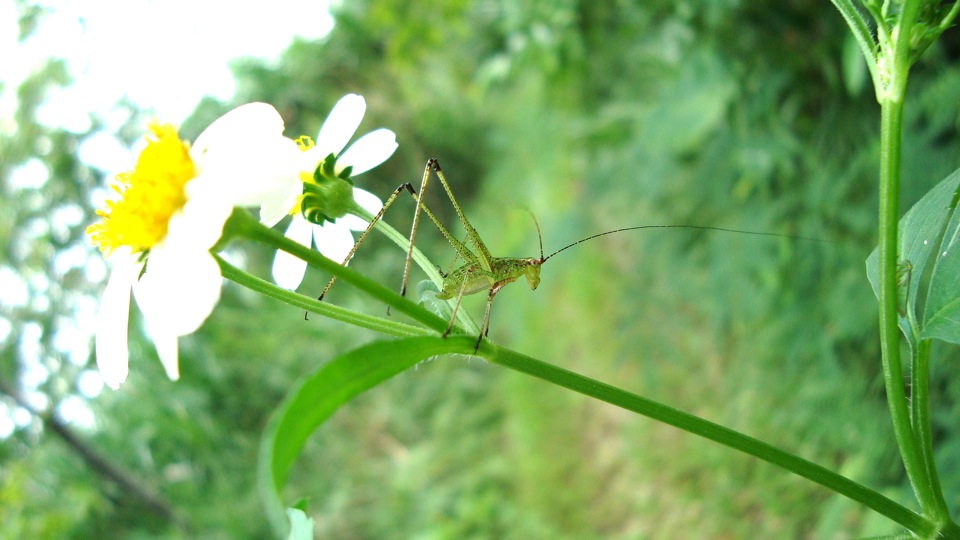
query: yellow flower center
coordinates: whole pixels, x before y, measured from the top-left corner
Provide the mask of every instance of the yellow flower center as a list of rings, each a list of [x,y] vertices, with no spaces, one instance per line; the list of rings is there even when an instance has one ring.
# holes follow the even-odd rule
[[[301,136],[294,141],[302,151],[306,151],[311,148],[315,146],[315,144],[312,138],[308,136]]]
[[[121,246],[129,246],[134,253],[147,251],[166,236],[170,217],[186,203],[184,187],[196,174],[194,163],[190,157],[188,144],[179,139],[173,126],[154,122],[149,127],[153,137],[147,136],[147,146],[139,155],[134,169],[117,175],[112,188],[119,196],[106,202],[106,209],[98,210],[101,221],[89,226],[86,230],[92,241],[102,252],[107,253]]]
[[[304,135],[297,138],[295,141],[300,150],[304,152],[315,146],[315,144],[312,138]],[[294,204],[288,212],[288,215],[295,216],[301,211],[301,205],[304,195],[305,194],[300,194],[295,200]],[[303,183],[314,183],[312,171],[308,172],[300,171],[299,177]]]

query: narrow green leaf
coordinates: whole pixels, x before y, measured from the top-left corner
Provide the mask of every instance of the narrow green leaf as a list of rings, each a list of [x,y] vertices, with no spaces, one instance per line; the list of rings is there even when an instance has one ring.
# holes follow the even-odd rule
[[[325,364],[296,385],[272,415],[262,439],[258,466],[258,482],[271,524],[280,537],[286,536],[288,527],[281,496],[281,492],[291,467],[311,434],[342,405],[368,389],[430,357],[450,353],[473,354],[473,339],[464,337],[441,338],[437,336],[430,336],[371,343],[337,357]]]
[[[916,312],[919,287],[926,267],[939,243],[945,225],[951,216],[954,195],[960,182],[960,171],[956,171],[932,189],[901,218],[898,228],[898,255],[901,261],[908,261],[912,267],[906,292],[906,311]],[[878,264],[878,252],[876,248],[866,260],[867,277],[876,295],[878,292],[879,269]],[[907,320],[902,315],[899,321],[901,329],[911,343],[915,345]]]

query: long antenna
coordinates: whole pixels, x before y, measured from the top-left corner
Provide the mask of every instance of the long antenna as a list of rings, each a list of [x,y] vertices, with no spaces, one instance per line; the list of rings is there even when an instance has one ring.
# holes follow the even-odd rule
[[[542,236],[540,227],[538,221],[535,216],[531,210],[527,209],[528,212],[533,220],[537,230],[538,234],[539,247],[540,247],[541,260],[544,261],[546,260],[543,255],[543,251]]]
[[[546,257],[542,257],[542,245],[541,248],[541,263],[567,249],[587,241],[604,236],[616,233],[635,230],[646,229],[683,228],[687,229],[710,230],[761,236],[783,237],[793,239],[817,242],[829,242],[831,241],[814,238],[790,235],[785,235],[774,233],[740,230],[709,226],[685,225],[647,225],[641,226],[622,228],[599,233],[582,239],[563,247]]]

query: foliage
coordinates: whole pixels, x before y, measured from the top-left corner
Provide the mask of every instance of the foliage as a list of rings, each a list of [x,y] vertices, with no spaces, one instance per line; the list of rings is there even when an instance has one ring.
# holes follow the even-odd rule
[[[875,308],[861,263],[875,242],[876,106],[841,59],[847,32],[836,12],[808,2],[548,2],[348,1],[337,8],[335,30],[321,42],[295,41],[277,64],[239,62],[237,103],[261,99],[278,107],[292,135],[314,135],[329,108],[346,92],[362,93],[370,106],[366,122],[396,131],[401,146],[394,160],[363,177],[364,187],[381,195],[418,176],[427,157],[438,157],[472,221],[496,255],[533,255],[537,247],[524,205],[537,214],[547,251],[595,232],[642,224],[697,224],[799,235],[822,242],[676,231],[627,233],[580,246],[548,262],[536,293],[512,286],[496,298],[490,335],[498,342],[756,436],[831,468],[905,503],[911,499],[893,444],[877,359]],[[786,537],[827,538],[889,533],[890,523],[804,480],[668,428],[479,362],[457,357],[424,363],[351,402],[310,439],[290,478],[289,494],[309,494],[307,512],[319,537],[560,538]],[[111,480],[91,473],[37,418],[1,444],[0,508],[31,510],[32,537],[262,537],[270,533],[254,489],[258,442],[270,412],[298,378],[372,335],[317,320],[303,322],[297,311],[232,287],[201,332],[184,342],[182,381],[167,383],[149,345],[135,335],[131,380],[122,389],[91,401],[98,425],[83,438],[170,503],[177,520],[151,518]],[[84,136],[41,126],[34,117],[49,84],[68,84],[54,63],[21,89],[16,135],[0,138],[4,261],[30,288],[30,304],[2,308],[12,332],[3,345],[2,380],[24,383],[32,356],[46,363],[50,378],[31,390],[47,396],[49,410],[76,392],[77,379],[91,364],[71,364],[54,340],[96,290],[80,266],[63,273],[56,257],[82,244],[91,194],[105,172],[87,170],[75,153]],[[904,199],[908,206],[957,166],[958,86],[955,46],[936,43],[915,75],[905,121]],[[947,351],[931,369],[936,446],[949,507],[960,507],[960,438],[953,427],[960,391]],[[375,236],[350,266],[391,287],[399,285],[403,254]],[[45,163],[51,177],[35,189],[13,186],[12,171],[32,158]],[[241,245],[231,251],[255,275],[268,276],[270,253],[258,246]],[[232,104],[206,99],[184,127],[189,139]],[[449,248],[426,225],[420,246],[440,262],[453,258]],[[330,295],[333,303],[375,311],[342,283]],[[401,200],[386,218],[399,229],[408,228],[412,204]],[[301,292],[319,291],[328,276],[309,273]],[[31,327],[41,329],[40,354],[25,349]],[[66,225],[57,205],[80,207],[82,216]],[[437,197],[431,204],[452,224],[450,209]]]

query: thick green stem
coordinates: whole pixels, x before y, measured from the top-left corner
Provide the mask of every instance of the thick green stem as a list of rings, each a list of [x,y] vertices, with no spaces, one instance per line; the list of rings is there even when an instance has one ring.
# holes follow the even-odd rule
[[[928,514],[933,510],[934,499],[930,487],[930,479],[923,465],[912,429],[904,387],[904,380],[900,350],[900,332],[898,324],[897,271],[897,247],[899,211],[899,191],[903,96],[899,99],[889,99],[881,102],[881,128],[879,208],[879,271],[880,337],[883,372],[888,404],[894,429],[894,433],[908,477],[923,511]]]
[[[874,83],[881,110],[881,129],[879,207],[879,310],[882,365],[885,385],[894,433],[909,480],[924,514],[933,518],[938,533],[949,534],[958,529],[950,519],[940,487],[935,465],[929,426],[928,380],[929,342],[921,342],[912,353],[911,385],[913,402],[908,402],[904,388],[904,377],[901,359],[897,287],[899,198],[903,105],[910,66],[913,60],[917,20],[923,0],[901,0],[892,32],[884,32],[890,16],[890,3],[886,0],[879,12],[875,3],[866,2],[867,9],[874,18],[878,31],[879,45],[864,30],[864,21],[853,7],[851,0],[833,0],[860,44],[869,66],[875,62]],[[943,22],[952,20],[957,10],[956,4]]]
[[[931,340],[924,339],[919,341],[915,351],[912,356],[911,385],[911,398],[910,402],[912,426],[918,445],[921,459],[930,482],[930,488],[933,499],[933,505],[934,515],[942,522],[949,521],[949,512],[941,488],[934,455],[931,430],[929,400],[929,367]]]
[[[851,499],[861,503],[921,536],[928,538],[937,533],[939,527],[925,517],[862,485],[823,467],[758,440],[719,425],[614,387],[507,349],[499,348],[484,341],[479,353],[491,362],[541,379],[639,414],[740,451],[790,471]],[[943,538],[960,538],[956,531],[948,528],[939,531]]]

